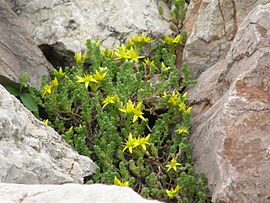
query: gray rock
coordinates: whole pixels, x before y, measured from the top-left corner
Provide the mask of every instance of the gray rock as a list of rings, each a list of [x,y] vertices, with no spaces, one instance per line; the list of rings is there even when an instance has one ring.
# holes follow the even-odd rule
[[[4,1],[0,1],[0,66],[0,84],[5,85],[9,85],[16,86],[16,84],[20,83],[20,78],[23,72],[29,72],[29,83],[37,88],[41,87],[40,86],[41,80],[42,75],[48,75],[48,70],[52,68],[38,47],[34,43],[30,36],[25,30],[21,22],[13,11],[9,7]]]
[[[60,135],[55,132],[51,127],[47,126],[35,118],[15,97],[11,95],[0,85],[0,182],[13,183],[36,184],[51,184],[74,183],[83,183],[83,177],[92,174],[95,170],[95,165],[90,158],[82,156],[72,150],[71,147],[62,140]]]
[[[157,2],[154,0],[101,0],[97,1],[85,0],[48,0],[44,1],[28,0],[16,0],[17,6],[17,13],[31,34],[32,37],[38,45],[45,46],[50,46],[55,54],[62,58],[66,59],[75,52],[79,52],[85,48],[85,39],[101,40],[102,46],[112,48],[123,42],[132,34],[144,32],[150,36],[159,37],[165,35],[169,35],[173,33],[169,27],[169,23],[160,16],[157,9]]]
[[[193,146],[193,154],[196,170],[205,172],[211,189],[213,202],[222,203],[240,202],[242,203],[257,202],[264,203],[269,202],[270,180],[270,175],[269,171],[270,165],[270,93],[270,49],[269,45],[270,37],[270,2],[269,4],[257,6],[246,18],[240,26],[229,51],[225,59],[216,64],[203,73],[198,79],[198,84],[188,88],[189,95],[194,108],[192,122],[193,126],[190,139]]]
[[[144,199],[130,188],[126,187],[121,187],[110,185],[93,184],[91,185],[67,184],[61,185],[30,185],[8,184],[0,184],[0,189],[1,203],[21,202],[28,203],[38,203],[42,202],[51,203],[85,203],[89,202],[94,203],[125,203],[129,202],[136,203],[158,203],[159,201],[152,200],[148,200]]]
[[[188,32],[192,29],[191,33],[186,44],[183,56],[185,61],[189,64],[193,78],[197,78],[201,73],[209,68],[216,63],[216,62],[225,58],[237,31],[239,26],[243,20],[256,5],[269,3],[270,0],[220,0],[193,0],[190,6],[186,21],[185,21]],[[194,26],[190,29],[190,24]]]

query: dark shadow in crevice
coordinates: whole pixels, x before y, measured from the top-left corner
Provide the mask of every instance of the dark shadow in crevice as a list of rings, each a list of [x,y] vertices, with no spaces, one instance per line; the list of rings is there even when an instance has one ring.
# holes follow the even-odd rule
[[[57,43],[49,45],[47,44],[43,44],[39,46],[39,47],[45,56],[48,61],[56,68],[59,67],[63,67],[70,66],[74,65],[74,53],[71,51],[66,50],[63,44],[58,42]]]

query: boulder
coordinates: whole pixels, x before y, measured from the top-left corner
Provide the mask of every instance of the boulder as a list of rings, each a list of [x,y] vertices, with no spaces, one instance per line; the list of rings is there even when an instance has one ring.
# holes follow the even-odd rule
[[[85,185],[75,184],[53,185],[31,185],[9,184],[5,184],[1,183],[0,186],[0,190],[1,202],[14,202],[35,203],[39,202],[54,203],[84,203],[88,202],[95,203],[125,203],[129,202],[136,203],[158,203],[159,201],[152,200],[148,200],[144,199],[130,188],[126,187],[113,186],[97,184]]]
[[[270,79],[270,3],[265,5],[258,5],[246,18],[239,27],[239,29],[233,41],[230,49],[225,59],[216,64],[203,73],[198,79],[198,83],[188,88],[191,103],[194,109],[192,117],[192,127],[190,141],[193,147],[193,153],[195,168],[199,171],[204,171],[208,179],[208,183],[211,190],[213,202],[222,203],[240,202],[243,203],[256,202],[265,203],[270,201],[270,175],[269,171],[270,165]]]
[[[183,59],[189,64],[193,78],[197,78],[201,73],[209,68],[218,61],[224,59],[230,47],[240,24],[247,15],[256,5],[268,3],[270,2],[270,0],[220,0],[193,0],[190,4],[185,22],[185,27],[188,32],[192,30],[188,39],[183,55]]]
[[[9,183],[40,184],[83,183],[83,177],[92,174],[95,170],[96,166],[89,157],[81,156],[78,153],[73,151],[71,147],[62,140],[61,136],[50,127],[37,120],[31,112],[24,107],[17,98],[11,95],[0,85],[0,182]]]
[[[43,49],[48,58],[52,58],[54,65],[63,65],[63,61],[68,61],[75,52],[79,52],[85,48],[85,39],[101,40],[102,47],[112,48],[123,42],[132,34],[144,32],[148,35],[155,37],[160,37],[164,35],[170,35],[174,32],[170,30],[168,22],[159,15],[157,7],[157,2],[154,0],[135,0],[131,1],[127,0],[101,0],[97,1],[85,0],[70,0],[62,1],[48,0],[44,1],[28,0],[16,0],[17,5],[15,9],[19,17],[25,24],[35,42]]]
[[[28,71],[29,77],[29,83],[37,88],[41,87],[40,86],[42,75],[48,75],[49,71],[52,67],[46,59],[41,51],[31,38],[29,34],[26,32],[24,27],[19,19],[15,13],[9,8],[8,4],[3,1],[0,1],[0,67],[0,84],[4,85],[19,86],[21,74]]]

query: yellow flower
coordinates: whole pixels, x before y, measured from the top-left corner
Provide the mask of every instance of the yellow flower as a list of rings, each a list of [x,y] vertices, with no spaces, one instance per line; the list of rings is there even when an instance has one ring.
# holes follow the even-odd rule
[[[120,111],[127,113],[132,113],[134,111],[135,107],[135,103],[134,103],[130,100],[129,99],[126,105],[125,109],[121,109],[119,108]]]
[[[181,166],[181,164],[176,162],[176,161],[173,157],[169,164],[166,165],[167,169],[168,167],[167,172],[171,170],[172,169],[174,169],[176,171],[177,170],[177,166]]]
[[[106,48],[102,50],[101,53],[102,55],[107,57],[108,58],[113,59],[115,54],[115,53],[107,48]]]
[[[144,58],[144,56],[139,56],[137,52],[132,48],[134,47],[132,47],[129,49],[128,50],[126,46],[122,44],[122,45],[117,47],[115,50],[116,51],[115,54],[117,57],[115,58],[119,61],[125,62],[126,61],[137,62],[140,58]]]
[[[144,62],[141,62],[146,66],[150,66],[148,67],[154,66],[154,62],[152,59],[152,61],[149,59],[144,59]]]
[[[102,104],[104,104],[102,108],[105,108],[108,104],[112,103],[113,104],[118,100],[118,96],[116,95],[112,95],[114,96],[107,96],[102,102]]]
[[[51,83],[52,87],[53,87],[57,88],[59,84],[58,83],[57,77],[55,77],[54,80],[51,81]]]
[[[180,187],[178,184],[173,190],[173,188],[170,190],[166,190],[166,192],[168,196],[170,199],[175,197],[176,193],[178,193],[180,189]]]
[[[66,75],[65,74],[62,69],[62,67],[60,67],[58,71],[55,69],[53,71],[54,76],[59,77],[57,78],[62,78]]]
[[[146,145],[149,145],[149,142],[148,142],[150,138],[150,135],[148,135],[148,136],[144,138],[139,138],[141,137],[138,138],[136,143],[138,147],[139,146],[141,146],[146,152]]]
[[[91,43],[97,45],[95,46],[100,46],[101,42],[100,40],[95,41],[97,40],[91,40]]]
[[[51,94],[52,92],[52,85],[50,84],[46,84],[46,86],[45,84],[41,90],[42,93],[43,91],[42,96],[43,99],[46,94]]]
[[[49,121],[48,119],[41,121],[46,125],[48,125]]]
[[[143,102],[139,102],[139,103],[133,110],[133,115],[134,113],[133,119],[133,123],[136,122],[137,119],[140,118],[145,121],[147,120],[141,115],[145,114],[141,111],[142,103]]]
[[[180,105],[179,103],[179,108],[181,112],[188,113],[190,113],[192,109],[192,107],[188,107],[188,109],[185,103],[181,103]]]
[[[179,94],[178,94],[174,92],[173,92],[168,101],[168,103],[172,105],[172,106],[176,106],[177,104],[181,102],[181,100],[179,96]]]
[[[180,134],[188,134],[189,132],[187,128],[182,126],[180,128],[175,131],[176,132]]]
[[[166,98],[167,96],[167,94],[165,90],[162,96],[162,98]]]
[[[181,103],[180,105],[179,103],[179,107],[180,111],[185,112],[187,107],[185,103]]]
[[[95,75],[93,76],[96,81],[102,81],[105,77],[108,71],[104,72],[105,69],[106,71],[107,67],[99,67],[100,72],[96,70],[95,73]]]
[[[184,112],[190,113],[192,109],[192,107],[190,107]]]
[[[131,133],[129,133],[128,141],[127,139],[125,145],[125,146],[123,150],[123,152],[127,149],[129,149],[129,152],[132,153],[132,149],[137,146],[138,146],[137,141],[138,140],[133,138]]]
[[[171,45],[180,43],[181,37],[180,35],[175,36],[177,37],[166,36],[164,37],[164,41],[162,41],[164,44]]]
[[[89,74],[86,74],[84,77],[76,76],[77,80],[78,78],[77,82],[80,82],[85,83],[85,88],[87,89],[89,85],[89,82],[93,82],[97,83],[97,79],[96,81],[93,76]]]
[[[76,62],[76,63],[81,64],[79,63],[84,63],[87,57],[87,53],[86,51],[82,57],[82,55],[80,51],[79,53],[75,53],[74,57]]]
[[[184,99],[185,98],[188,96],[188,92],[185,92],[183,95]]]
[[[73,133],[73,127],[72,125],[66,133],[70,133],[69,134]]]
[[[122,182],[115,176],[114,179],[114,184],[118,186],[124,187],[128,187],[129,186],[129,182],[128,181]]]
[[[137,61],[141,58],[144,58],[144,56],[139,56],[137,52],[132,48],[134,47],[131,47],[128,51],[129,60],[132,62],[139,62]]]
[[[130,57],[126,46],[122,44],[120,47],[118,44],[116,50],[115,48],[116,53],[115,51],[116,58],[118,61],[122,61],[123,62],[128,61]]]
[[[144,34],[144,31],[140,37],[137,33],[135,36],[131,36],[131,38],[134,43],[134,44],[138,44],[142,46],[143,45],[147,43],[153,42],[155,40],[153,40],[149,37]]]
[[[161,63],[162,67],[161,65],[161,70],[164,72],[166,72],[172,68],[170,67],[166,67],[164,63],[164,62]]]

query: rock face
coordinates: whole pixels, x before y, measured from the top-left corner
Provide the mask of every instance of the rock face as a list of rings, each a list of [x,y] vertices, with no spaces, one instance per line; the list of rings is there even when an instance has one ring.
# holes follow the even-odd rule
[[[270,165],[270,63],[270,3],[265,5],[259,5],[248,15],[239,28],[225,59],[216,64],[202,74],[199,78],[197,84],[189,88],[190,98],[193,104],[194,109],[193,114],[193,128],[191,138],[191,142],[194,148],[193,155],[196,169],[205,172],[213,195],[212,200],[214,202],[224,203],[239,202],[243,203],[256,202],[265,203],[270,201],[269,190],[270,192],[270,175],[269,171]]]
[[[157,203],[160,201],[148,200],[144,199],[130,188],[97,184],[87,185],[70,184],[58,185],[27,185],[5,184],[0,184],[0,190],[1,202],[16,202],[35,203],[39,202],[54,203],[56,202],[61,203],[84,203],[88,202],[95,203],[125,203],[129,202],[136,203]]]
[[[74,183],[83,183],[83,176],[88,176],[94,172],[96,165],[87,157],[81,156],[72,150],[53,129],[39,121],[26,109],[23,106],[15,97],[11,95],[0,85],[0,182],[11,183],[38,184],[51,184]]]
[[[5,85],[17,85],[13,83],[20,83],[20,78],[23,72],[29,72],[29,83],[39,89],[40,85],[42,75],[48,75],[48,69],[51,69],[52,67],[47,61],[38,47],[34,43],[30,36],[24,29],[20,21],[16,15],[8,6],[4,1],[0,1],[0,66],[0,84]]]
[[[60,59],[65,60],[75,52],[79,52],[85,47],[84,43],[86,39],[101,40],[103,46],[111,48],[116,44],[124,42],[131,34],[144,32],[155,37],[159,37],[172,34],[172,32],[169,28],[169,23],[160,16],[157,9],[157,2],[154,0],[135,0],[131,1],[127,0],[101,0],[97,1],[85,0],[73,0],[57,1],[53,0],[39,1],[31,0],[27,1],[23,0],[15,0],[17,5],[15,9],[21,20],[23,20],[36,43],[48,54],[52,53],[59,56],[59,61],[54,62],[56,65],[61,64]]]
[[[189,64],[193,78],[197,78],[201,73],[209,68],[218,61],[224,59],[230,47],[239,26],[243,20],[247,15],[256,5],[268,3],[270,2],[270,0],[220,0],[193,0],[190,5],[185,23],[186,30],[189,32],[192,30],[187,42],[184,52],[184,60]]]

